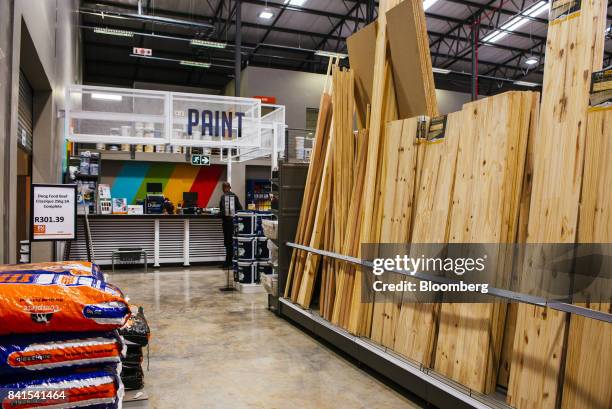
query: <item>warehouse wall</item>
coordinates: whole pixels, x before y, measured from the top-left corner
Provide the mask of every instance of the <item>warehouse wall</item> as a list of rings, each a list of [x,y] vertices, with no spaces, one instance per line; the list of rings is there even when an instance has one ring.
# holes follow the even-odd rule
[[[11,113],[10,96],[11,92],[12,32],[13,28],[12,21],[13,0],[0,1],[0,145],[5,147],[0,154],[0,214],[4,215],[6,214],[8,198],[7,189],[7,181],[5,165],[7,164],[9,151],[6,147],[8,146],[10,131],[10,122]],[[3,258],[6,238],[4,228],[0,228],[0,262]],[[2,224],[5,225],[6,218]]]
[[[306,128],[306,108],[318,108],[325,81],[325,75],[318,74],[249,66],[242,71],[241,88],[242,96],[249,97],[260,95],[273,96],[277,98],[277,103],[286,106],[287,124],[290,128]],[[443,90],[436,90],[440,112],[444,114],[460,110],[463,104],[470,101],[470,94]],[[233,95],[235,82],[231,81],[226,88],[225,95]]]
[[[8,19],[12,26],[10,44],[6,59],[10,61],[10,99],[9,130],[4,136],[6,149],[3,166],[3,218],[1,254],[3,262],[14,262],[16,253],[16,214],[17,170],[16,166],[17,150],[17,110],[19,75],[21,68],[34,90],[34,123],[32,177],[34,182],[58,183],[60,181],[63,155],[63,120],[58,117],[64,106],[65,89],[68,84],[81,82],[80,60],[81,60],[78,29],[78,0],[16,0],[8,2],[0,2],[4,7],[8,3],[14,7],[11,13],[0,13],[1,19]],[[32,260],[49,260],[53,257],[52,245],[48,243],[40,243],[32,248]],[[3,21],[2,28],[6,27]]]

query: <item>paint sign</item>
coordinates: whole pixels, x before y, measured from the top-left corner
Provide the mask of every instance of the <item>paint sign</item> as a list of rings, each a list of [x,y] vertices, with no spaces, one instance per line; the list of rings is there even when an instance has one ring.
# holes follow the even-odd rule
[[[188,136],[192,136],[195,127],[200,127],[200,132],[201,136],[213,136],[218,137],[233,138],[233,119],[237,118],[237,137],[242,137],[242,132],[244,112],[236,112],[220,111],[204,110],[200,111],[196,109],[187,109]]]
[[[208,166],[211,164],[210,157],[208,155],[192,154],[191,159],[191,164],[197,166]]]
[[[38,241],[61,240],[74,240],[76,236],[77,194],[76,185],[61,185],[33,184],[31,190],[31,241]]]
[[[146,56],[152,56],[152,49],[146,48],[133,47],[133,54],[137,55]]]

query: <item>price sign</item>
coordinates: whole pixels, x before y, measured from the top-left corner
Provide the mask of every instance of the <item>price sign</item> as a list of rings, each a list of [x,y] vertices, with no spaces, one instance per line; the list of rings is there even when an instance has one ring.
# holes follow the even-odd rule
[[[75,185],[61,185],[33,184],[31,191],[31,237],[32,241],[66,240],[74,240],[76,237],[76,227],[77,191]]]
[[[209,166],[210,164],[210,156],[206,155],[194,154],[191,157],[191,163],[192,165],[203,166]]]

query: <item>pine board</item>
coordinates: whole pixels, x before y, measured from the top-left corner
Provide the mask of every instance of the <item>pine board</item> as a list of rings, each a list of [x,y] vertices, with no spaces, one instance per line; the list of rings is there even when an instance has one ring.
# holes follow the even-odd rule
[[[609,382],[612,377],[612,324],[573,315],[570,321],[562,404],[562,409],[585,408],[597,408],[608,409],[612,408],[612,389]],[[612,107],[602,109],[594,108],[588,114],[583,181],[578,230],[578,243],[612,243]],[[592,302],[581,306],[605,312],[612,313],[609,296],[612,292],[609,284],[598,280],[585,289],[585,293],[589,295]],[[609,271],[612,267],[609,262],[603,267]]]
[[[463,105],[463,123],[458,153],[449,228],[449,243],[511,243],[516,240],[526,154],[532,116],[537,106],[533,92],[509,92]],[[505,304],[498,302],[483,304],[443,303],[440,310],[440,319],[434,366],[437,371],[450,378],[481,393],[491,393],[496,382],[505,316]],[[509,284],[511,272],[501,254],[488,254],[487,265],[492,266],[498,271],[496,285],[503,288]]]
[[[411,246],[411,253],[418,254],[419,244],[445,243],[447,239],[448,220],[454,181],[456,162],[462,116],[461,111],[447,115],[446,137],[442,141],[424,144],[422,167],[415,197],[414,218],[412,225]],[[432,354],[436,331],[436,319],[440,304],[426,303],[416,303],[414,298],[406,293],[403,297],[398,321],[393,349],[400,354],[420,363],[427,367],[431,366]]]
[[[587,0],[582,2],[580,11],[569,16],[550,22],[548,29],[543,91],[537,137],[534,146],[534,172],[528,231],[528,243],[571,243],[575,241],[581,185],[586,124],[586,112],[589,98],[590,78],[592,71],[601,69],[602,60],[607,2],[602,0]],[[560,369],[566,329],[566,317],[565,313],[522,304],[518,306],[517,323],[507,400],[509,404],[518,408],[554,408],[558,399]],[[521,291],[534,293],[538,287],[547,288],[552,277],[543,276],[527,269],[521,284]]]
[[[404,243],[408,241],[412,218],[414,190],[416,182],[417,150],[417,134],[418,118],[411,119],[388,122],[386,127],[384,149],[385,154],[383,178],[384,195],[381,203],[383,210],[381,224],[381,234],[378,243]],[[395,330],[401,304],[401,293],[394,293],[390,300],[374,300],[371,339],[387,347],[393,347],[395,336]],[[397,283],[403,279],[402,275],[388,273],[383,276],[385,281]]]

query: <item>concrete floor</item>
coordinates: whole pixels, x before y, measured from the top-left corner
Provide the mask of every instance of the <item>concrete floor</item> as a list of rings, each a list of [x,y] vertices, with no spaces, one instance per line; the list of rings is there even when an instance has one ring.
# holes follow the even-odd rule
[[[111,274],[111,282],[117,285],[129,296],[132,303],[143,306],[152,331],[150,355],[150,371],[145,373],[146,391],[150,400],[143,402],[126,404],[125,408],[237,409],[248,408],[277,409],[374,408],[378,409],[421,408],[405,397],[354,365],[302,331],[267,310],[265,294],[224,293],[217,289],[225,283],[225,272],[217,268],[199,267],[190,269],[164,269],[149,273],[133,270]]]

